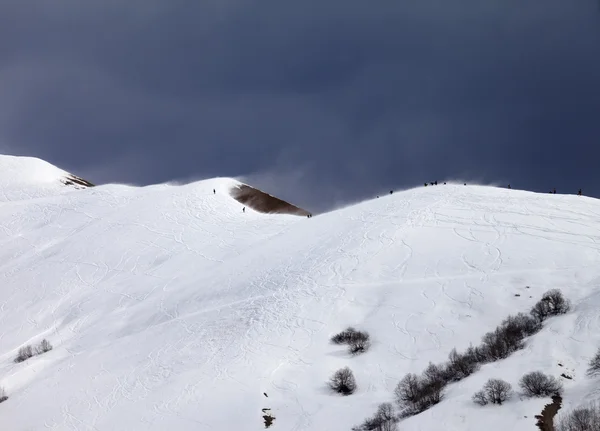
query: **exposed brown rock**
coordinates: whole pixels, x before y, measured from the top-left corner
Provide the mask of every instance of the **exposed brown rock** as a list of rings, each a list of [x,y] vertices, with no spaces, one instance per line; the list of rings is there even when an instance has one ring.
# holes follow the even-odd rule
[[[307,217],[311,215],[309,212],[259,190],[245,184],[241,184],[231,188],[230,193],[233,198],[242,204],[247,206],[258,212],[265,213],[287,214]]]

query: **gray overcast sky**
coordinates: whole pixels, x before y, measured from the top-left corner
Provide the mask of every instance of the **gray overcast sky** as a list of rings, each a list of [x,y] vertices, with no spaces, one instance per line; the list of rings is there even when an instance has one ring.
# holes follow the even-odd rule
[[[587,194],[600,196],[600,0],[211,0],[8,0],[0,2],[0,152],[37,156],[97,183],[120,182],[143,184],[221,176],[250,175],[250,182],[314,211],[390,190],[450,178],[511,183],[516,188],[575,192],[581,186]]]

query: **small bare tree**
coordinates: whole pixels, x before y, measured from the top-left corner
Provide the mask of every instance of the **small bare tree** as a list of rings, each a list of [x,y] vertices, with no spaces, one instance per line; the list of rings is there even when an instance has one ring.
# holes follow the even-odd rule
[[[370,346],[370,337],[368,333],[363,331],[359,331],[352,327],[348,327],[347,329],[335,335],[331,338],[331,342],[335,344],[347,344],[349,352],[353,354],[364,353]]]
[[[527,374],[522,377],[519,383],[519,385],[523,391],[524,395],[531,397],[539,397],[559,395],[562,390],[562,384],[555,378],[539,371],[535,371]]]
[[[486,394],[483,389],[474,394],[472,398],[473,402],[482,406],[484,406],[488,404],[488,400]]]
[[[542,297],[542,301],[546,302],[551,315],[558,315],[567,313],[570,309],[570,305],[569,301],[564,298],[561,291],[558,289],[553,289],[546,292]]]
[[[428,366],[423,373],[425,379],[430,382],[437,382],[444,385],[447,381],[448,374],[446,369],[439,365],[434,364],[430,362]]]
[[[373,417],[365,420],[360,426],[353,427],[352,431],[397,431],[397,424],[398,420],[394,413],[392,403],[384,403],[379,406],[377,411]]]
[[[4,388],[2,387],[0,387],[0,404],[8,399],[8,397]]]
[[[348,327],[347,329],[331,337],[331,342],[335,344],[346,344],[350,342],[358,331],[354,328],[352,327]]]
[[[580,407],[560,416],[555,427],[556,431],[595,431],[600,430],[600,407],[596,404],[589,405],[591,406]]]
[[[40,344],[37,348],[36,350],[38,355],[41,354],[45,353],[53,349],[53,347],[49,341],[45,339],[43,339]]]
[[[399,382],[394,391],[396,402],[401,410],[412,409],[419,402],[421,391],[421,383],[419,377],[415,374],[409,373]]]
[[[479,365],[474,354],[474,348],[470,348],[466,353],[462,354],[457,352],[456,347],[448,354],[449,362],[445,371],[446,376],[445,381],[458,381],[463,379],[470,375],[478,369]]]
[[[540,300],[533,306],[530,312],[530,313],[538,322],[542,322],[546,319],[547,319],[550,314],[550,310],[546,301]]]
[[[17,356],[14,361],[18,363],[22,362],[32,357],[33,355],[33,349],[31,345],[27,345],[20,348]]]
[[[484,386],[483,389],[486,395],[486,399],[491,403],[500,405],[511,397],[511,385],[503,380],[497,379],[489,379]]]
[[[335,372],[329,381],[329,385],[332,390],[343,395],[351,395],[356,389],[357,385],[353,374],[349,367],[345,367]]]
[[[589,369],[588,367],[587,374],[590,376],[597,375],[600,371],[600,349],[598,349],[595,355],[592,359],[589,364]]]

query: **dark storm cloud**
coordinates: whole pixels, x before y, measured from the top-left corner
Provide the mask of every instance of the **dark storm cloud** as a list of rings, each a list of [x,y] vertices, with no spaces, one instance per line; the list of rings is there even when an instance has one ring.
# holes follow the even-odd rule
[[[573,192],[578,188],[600,195],[600,181],[595,168],[600,151],[600,10],[596,0],[528,0],[402,0],[371,2],[352,0],[227,0],[194,2],[177,0],[43,1],[20,0],[0,3],[0,147],[11,153],[35,155],[98,182],[120,181],[146,184],[175,179],[243,175],[283,197],[317,209],[398,187],[415,185],[427,180],[459,177],[491,181],[509,181],[516,187]]]

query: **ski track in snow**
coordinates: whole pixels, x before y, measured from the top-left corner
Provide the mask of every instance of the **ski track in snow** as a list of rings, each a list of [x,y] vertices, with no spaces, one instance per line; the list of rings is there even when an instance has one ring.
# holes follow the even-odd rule
[[[180,186],[163,185],[139,188],[111,185],[65,193],[33,191],[30,198],[0,184],[0,281],[0,381],[11,397],[0,409],[2,429],[101,430],[264,430],[261,408],[269,408],[276,419],[272,429],[295,431],[349,429],[374,412],[379,402],[391,401],[394,385],[408,372],[421,372],[429,361],[442,362],[453,347],[464,350],[511,313],[528,310],[546,289],[559,288],[573,301],[573,313],[552,320],[516,354],[504,361],[484,366],[476,375],[448,387],[443,403],[400,424],[403,430],[436,429],[441,422],[445,430],[531,430],[545,400],[513,401],[500,408],[475,408],[469,398],[489,377],[502,377],[516,386],[522,372],[537,369],[558,375],[568,367],[576,377],[565,383],[565,402],[574,404],[598,393],[584,376],[587,362],[600,342],[600,265],[600,204],[593,199],[502,190],[486,187],[449,185],[409,190],[310,218],[241,212],[241,206],[225,194],[232,180],[216,179]],[[374,341],[369,353],[354,357],[328,342],[330,335],[350,325],[368,330]],[[354,370],[359,388],[350,398],[332,395],[325,385],[333,371],[347,365]],[[55,345],[52,351],[17,365],[11,362],[20,346],[47,338]]]

